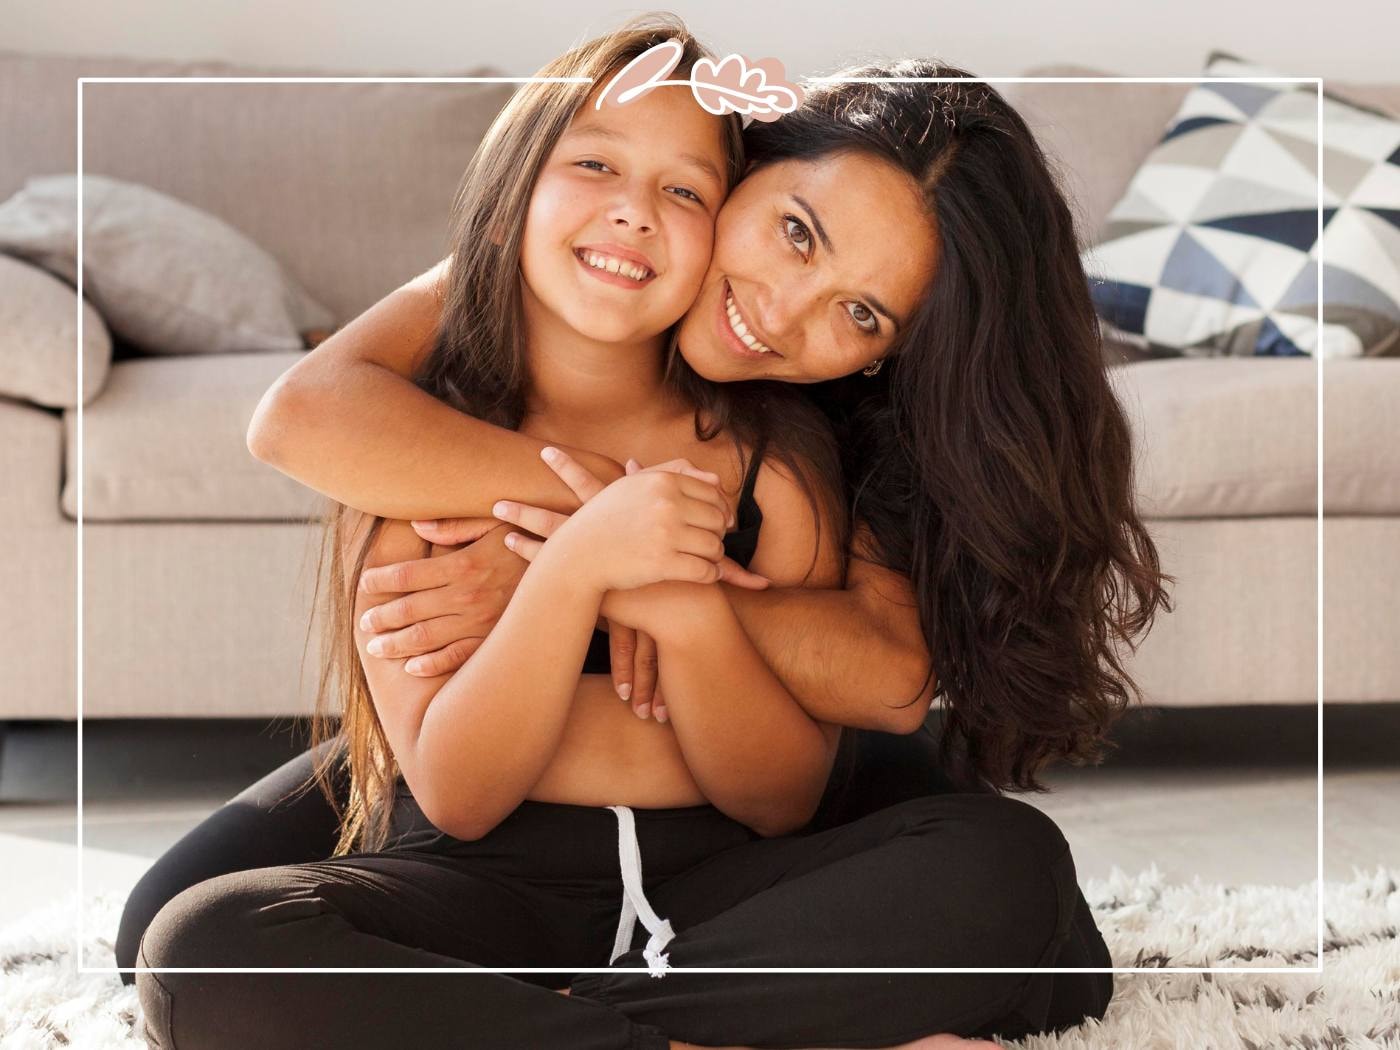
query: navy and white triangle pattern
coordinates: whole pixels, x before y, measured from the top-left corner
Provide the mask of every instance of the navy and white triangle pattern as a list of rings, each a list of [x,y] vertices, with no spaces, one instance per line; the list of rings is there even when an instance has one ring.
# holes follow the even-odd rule
[[[1105,335],[1157,356],[1247,355],[1349,357],[1400,353],[1400,119],[1323,93],[1323,186],[1317,178],[1317,96],[1314,84],[1215,82],[1195,86],[1105,222],[1100,241],[1083,256]],[[1217,51],[1207,65],[1204,76],[1280,76]],[[1322,330],[1318,329],[1318,195],[1322,208]]]

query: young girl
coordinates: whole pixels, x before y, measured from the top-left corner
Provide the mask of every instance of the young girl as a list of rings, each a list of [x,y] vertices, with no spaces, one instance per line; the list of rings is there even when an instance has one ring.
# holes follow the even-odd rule
[[[651,935],[640,954],[654,977],[666,973],[673,933],[754,892],[749,868],[682,878],[730,848],[798,829],[812,818],[832,767],[841,729],[808,717],[754,650],[715,582],[725,553],[727,524],[756,529],[754,494],[765,507],[751,566],[779,585],[839,586],[843,536],[835,453],[800,402],[773,391],[710,397],[700,412],[694,374],[666,367],[667,332],[694,299],[709,262],[715,212],[741,170],[737,118],[707,115],[684,88],[661,87],[622,107],[593,107],[598,89],[629,60],[675,32],[621,31],[586,45],[541,71],[542,76],[592,76],[594,84],[530,83],[497,118],[463,180],[441,328],[417,375],[420,386],[462,409],[548,441],[665,463],[614,480],[533,553],[508,609],[472,658],[455,673],[425,679],[370,654],[363,615],[395,594],[370,594],[355,586],[364,569],[417,557],[424,545],[408,524],[337,507],[327,525],[332,587],[317,724],[332,686],[341,697],[351,800],[330,860],[230,873],[192,886],[159,912],[142,939],[138,967],[576,967],[604,965],[632,952],[636,917]],[[658,1027],[633,1022],[599,1002],[551,994],[570,974],[503,976],[402,987],[376,976],[374,1000],[344,996],[352,982],[337,974],[318,996],[286,977],[141,972],[137,981],[153,1046],[299,1046],[310,1030],[328,1045],[461,1045],[465,1025],[483,1046],[675,1046]],[[599,615],[655,637],[671,723],[637,720],[605,675],[580,673]],[[676,927],[655,912],[645,890],[665,883]],[[681,75],[704,53],[685,36]],[[786,435],[760,462],[767,427]],[[505,525],[478,543],[506,542]]]

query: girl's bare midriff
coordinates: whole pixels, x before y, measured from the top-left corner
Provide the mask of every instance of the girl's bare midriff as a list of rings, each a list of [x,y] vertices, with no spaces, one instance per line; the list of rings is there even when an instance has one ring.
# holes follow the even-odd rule
[[[691,776],[671,724],[639,719],[615,692],[608,675],[583,674],[560,745],[545,772],[527,794],[527,799],[587,806],[625,805],[637,808],[665,808],[700,805],[707,802]]]

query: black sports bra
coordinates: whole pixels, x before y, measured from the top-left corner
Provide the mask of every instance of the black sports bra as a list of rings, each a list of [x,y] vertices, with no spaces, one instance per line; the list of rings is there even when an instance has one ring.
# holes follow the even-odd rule
[[[762,446],[753,455],[749,464],[738,501],[736,515],[736,528],[725,535],[723,542],[727,556],[747,568],[756,549],[763,514],[753,495],[757,471],[762,458]],[[581,673],[596,674],[608,674],[611,670],[609,636],[607,632],[594,629]]]

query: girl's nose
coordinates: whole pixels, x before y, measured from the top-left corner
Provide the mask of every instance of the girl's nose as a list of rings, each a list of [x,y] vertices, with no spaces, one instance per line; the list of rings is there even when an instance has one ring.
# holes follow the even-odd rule
[[[656,225],[656,215],[652,204],[646,194],[640,192],[632,193],[625,192],[616,200],[611,209],[610,221],[615,227],[626,228],[635,233],[644,234],[654,232]]]

